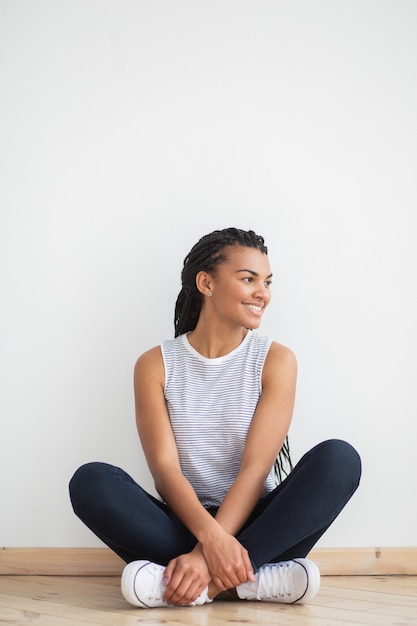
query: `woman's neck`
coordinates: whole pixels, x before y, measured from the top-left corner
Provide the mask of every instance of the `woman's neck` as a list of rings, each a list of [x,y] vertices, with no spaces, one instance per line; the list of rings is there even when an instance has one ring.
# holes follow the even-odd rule
[[[204,325],[203,321],[200,319],[195,329],[188,334],[188,339],[191,346],[204,357],[209,358],[217,358],[225,355],[231,352],[240,345],[247,334],[248,330],[242,327],[223,329],[211,329]]]

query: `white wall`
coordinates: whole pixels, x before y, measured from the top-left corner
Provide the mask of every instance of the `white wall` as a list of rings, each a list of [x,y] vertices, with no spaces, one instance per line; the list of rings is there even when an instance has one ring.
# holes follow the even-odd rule
[[[66,484],[79,463],[98,459],[122,465],[149,488],[150,484],[134,426],[132,369],[138,354],[173,334],[173,309],[183,257],[201,234],[231,225],[255,229],[266,237],[275,276],[274,299],[263,326],[264,332],[295,349],[299,362],[298,397],[291,434],[294,458],[323,438],[338,437],[349,439],[363,455],[364,475],[360,490],[321,542],[322,546],[416,545],[416,297],[417,41],[417,4],[411,0],[204,0],[0,0],[0,180],[1,364],[0,544],[6,546],[100,546],[71,512]]]

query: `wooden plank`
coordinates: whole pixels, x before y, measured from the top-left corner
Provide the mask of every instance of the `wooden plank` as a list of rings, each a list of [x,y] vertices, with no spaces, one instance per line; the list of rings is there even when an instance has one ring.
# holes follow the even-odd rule
[[[43,615],[35,611],[35,612],[28,611],[24,609],[12,609],[5,607],[1,607],[1,621],[6,624],[24,626],[27,624],[36,624],[40,626],[57,626],[57,616]],[[60,616],[59,621],[59,626],[74,626],[75,623],[79,626],[91,626],[91,623],[80,619],[76,622],[73,620],[64,616]],[[113,623],[116,626],[117,622]]]
[[[404,575],[394,576],[374,576],[364,577],[362,581],[359,581],[361,585],[361,589],[370,593],[377,592],[386,595],[385,588],[391,590],[397,597],[401,595],[405,596],[403,600],[407,600],[407,596],[412,596],[417,604],[416,585],[417,577]],[[327,588],[339,588],[341,593],[345,589],[351,589],[356,587],[358,576],[336,576],[334,577],[324,577],[322,580],[323,585],[325,584]]]
[[[0,575],[35,575],[120,576],[124,566],[124,562],[108,548],[2,548],[0,552]],[[417,575],[417,547],[387,547],[383,548],[318,548],[313,550],[309,556],[317,563],[323,576],[346,575]]]
[[[202,607],[185,608],[137,609],[127,604],[121,596],[119,577],[3,576],[0,580],[0,622],[21,626],[35,623],[41,626],[95,626],[128,626],[140,623],[147,624],[164,624],[168,626],[222,626],[226,623],[232,623],[236,626],[277,626],[335,626],[417,626],[417,577],[326,577],[318,595],[310,604],[293,606],[270,603],[220,600]],[[405,603],[403,583],[407,585],[409,602]],[[396,596],[398,590],[403,591]]]
[[[309,557],[316,562],[320,569],[322,575],[417,575],[417,547],[378,547],[376,548],[333,548],[313,549]]]
[[[5,593],[18,597],[22,595],[26,597],[30,596],[34,600],[44,600],[59,602],[61,598],[65,598],[66,603],[78,606],[92,607],[104,611],[129,608],[121,593],[120,582],[120,577],[107,577],[45,576],[29,576],[1,576],[0,581],[0,597]]]
[[[0,575],[39,575],[114,576],[120,576],[125,564],[119,557],[108,548],[2,548],[0,552]]]
[[[16,597],[1,593],[0,598],[2,613],[13,611],[20,618],[30,618],[27,623],[33,622],[49,624],[53,624],[52,617],[60,624],[85,624],[111,626],[116,624],[159,623],[196,626],[221,626],[225,623],[231,622],[243,625],[248,623],[266,626],[276,626],[277,622],[290,626],[299,626],[300,623],[312,626],[333,626],[340,623],[340,610],[323,607],[278,605],[272,603],[240,602],[236,603],[218,602],[201,607],[185,608],[138,609],[130,608],[123,610],[118,609],[103,611],[60,602],[48,602],[28,597]],[[343,624],[355,624],[360,620],[362,613],[345,612]],[[382,626],[386,624],[379,614],[371,614],[367,623],[371,626]],[[409,624],[407,615],[401,624]]]
[[[323,602],[328,606],[338,605],[349,608],[354,600],[356,606],[362,611],[372,610],[376,605],[379,609],[399,605],[412,609],[417,617],[417,576],[407,576],[408,583],[406,587],[398,585],[394,576],[384,577],[375,576],[369,577],[339,577],[323,577],[320,591],[316,602]]]

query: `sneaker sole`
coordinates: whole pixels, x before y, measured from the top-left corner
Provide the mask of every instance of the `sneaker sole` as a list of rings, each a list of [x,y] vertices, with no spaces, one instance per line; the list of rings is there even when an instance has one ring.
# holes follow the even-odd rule
[[[307,602],[314,598],[317,594],[320,588],[320,571],[317,565],[313,561],[306,559],[297,559],[292,559],[302,566],[306,573],[307,579],[307,585],[305,593],[292,604],[301,603]]]

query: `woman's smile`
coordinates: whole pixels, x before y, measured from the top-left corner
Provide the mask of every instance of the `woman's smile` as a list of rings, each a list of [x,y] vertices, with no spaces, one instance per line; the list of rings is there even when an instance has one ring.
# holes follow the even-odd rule
[[[261,316],[263,312],[264,304],[257,304],[243,303],[245,307],[251,311],[255,315],[260,317]]]

